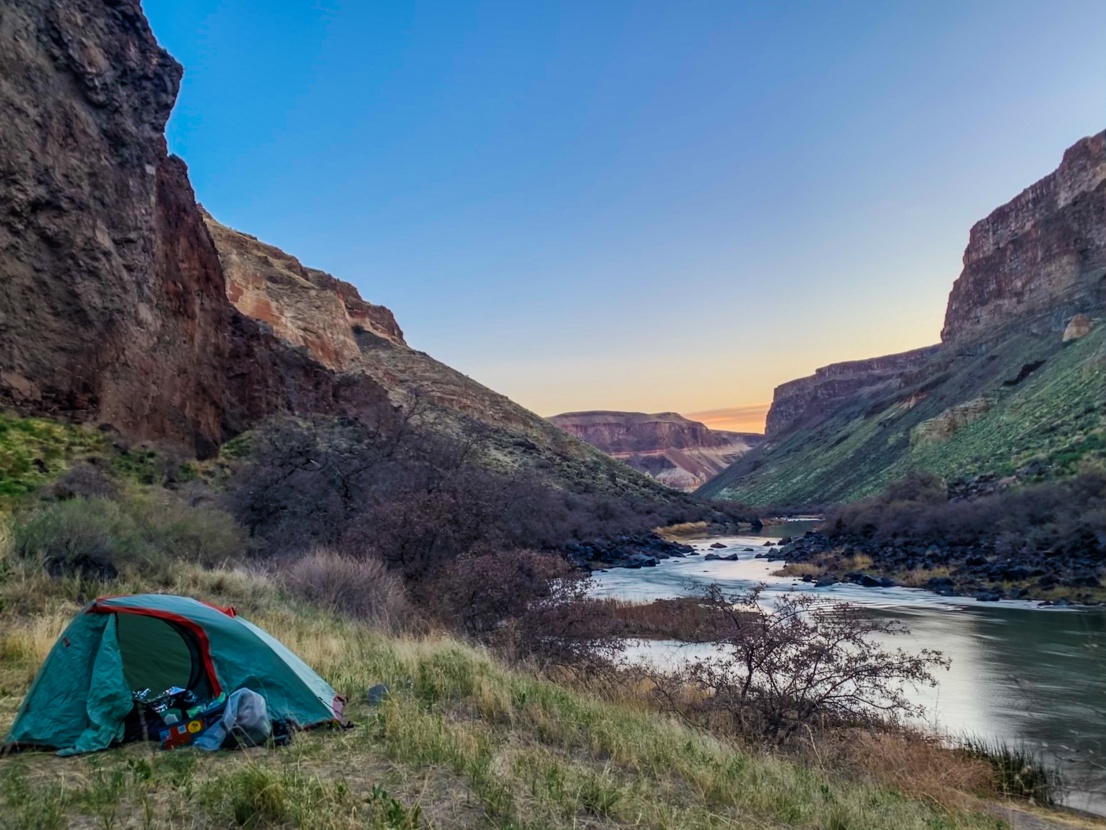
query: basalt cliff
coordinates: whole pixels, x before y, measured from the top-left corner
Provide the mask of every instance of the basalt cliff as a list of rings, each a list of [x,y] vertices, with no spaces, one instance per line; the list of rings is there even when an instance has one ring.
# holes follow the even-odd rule
[[[549,418],[557,426],[609,455],[675,489],[691,491],[706,483],[736,459],[760,443],[764,436],[758,434],[711,430],[703,424],[672,412],[655,414],[602,411],[563,413]]]
[[[666,497],[666,489],[563,432],[545,420],[408,345],[390,310],[363,300],[352,285],[308,267],[271,245],[223,226],[197,206],[184,162],[168,153],[163,130],[177,95],[183,68],[156,42],[137,0],[28,0],[0,7],[0,409],[91,423],[174,452],[210,457],[222,443],[274,413],[331,414],[373,421],[400,408],[419,409],[423,423],[448,432],[479,433],[490,463],[529,467],[565,485]]]
[[[901,354],[826,366],[813,375],[777,386],[767,421],[766,441],[701,488],[700,494],[764,504],[815,504],[859,498],[914,469],[932,470],[953,482],[965,476],[999,482],[1067,475],[1087,460],[1106,458],[1106,183],[1106,133],[1097,133],[1068,148],[1058,168],[972,227],[960,275],[951,288],[940,343]]]

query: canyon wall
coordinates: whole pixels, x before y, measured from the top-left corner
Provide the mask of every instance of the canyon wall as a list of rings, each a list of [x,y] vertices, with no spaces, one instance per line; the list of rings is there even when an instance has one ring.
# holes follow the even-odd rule
[[[221,443],[275,413],[341,415],[376,424],[394,423],[402,406],[425,430],[476,437],[489,463],[500,469],[522,466],[565,487],[670,498],[672,493],[500,395],[408,345],[390,310],[363,300],[354,287],[248,235],[222,226],[197,205],[183,161],[168,154],[163,131],[176,97],[183,69],[155,40],[137,0],[25,0],[0,5],[0,409],[112,427],[123,440],[146,442],[176,453],[210,456]]]
[[[791,381],[776,387],[766,422],[766,435],[772,437],[808,421],[817,419],[833,408],[854,397],[860,392],[898,384],[904,373],[923,366],[939,352],[939,346],[932,346],[903,353],[864,360],[833,364],[817,369],[814,375]]]
[[[760,434],[713,430],[700,423],[671,412],[655,414],[603,411],[586,411],[560,414],[549,419],[554,424],[598,449],[638,470],[649,474],[665,485],[677,489],[690,491],[700,487],[764,439]]]
[[[982,339],[1006,324],[1035,325],[1043,331],[1060,331],[1074,314],[1084,312],[1100,316],[1106,307],[1106,131],[1077,142],[1065,152],[1058,168],[974,225],[963,258],[964,269],[951,290],[941,338],[947,344]]]
[[[184,163],[167,154],[163,133],[183,70],[155,41],[136,0],[75,0],[65,3],[27,0],[5,5],[0,20],[0,298],[0,403],[25,411],[105,421],[138,438],[163,438],[201,453],[211,452],[221,438],[230,315],[217,256],[196,210]]]
[[[864,496],[911,470],[928,469],[948,478],[969,474],[1009,476],[1071,474],[1082,461],[1106,457],[1106,351],[1103,328],[1106,303],[1106,132],[1080,140],[1065,152],[1058,168],[972,227],[962,269],[950,292],[940,344],[896,355],[831,365],[777,387],[767,419],[765,442],[706,484],[699,493],[754,503],[816,504]]]

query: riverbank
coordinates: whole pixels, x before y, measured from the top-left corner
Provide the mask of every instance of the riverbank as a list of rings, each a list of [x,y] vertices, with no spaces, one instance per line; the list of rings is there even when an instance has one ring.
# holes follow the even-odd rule
[[[783,545],[770,556],[785,563],[778,573],[823,587],[837,583],[847,583],[873,588],[897,586],[927,590],[938,595],[967,597],[983,602],[1006,600],[1035,601],[1047,606],[1073,606],[1096,607],[1106,605],[1106,592],[1092,564],[1081,560],[1076,571],[1059,558],[1052,562],[1039,558],[1002,557],[974,545],[963,547],[902,541],[888,542],[859,539],[844,541],[822,532],[810,532]]]
[[[819,527],[790,541],[780,549],[785,574],[820,584],[849,582],[869,587],[905,586],[925,589],[944,596],[967,596],[981,601],[1030,600],[1055,605],[1098,605],[1106,601],[1106,471],[1089,467],[1069,478],[1022,483],[1012,481],[990,482],[988,487],[949,485],[931,474],[917,473],[895,483],[876,496],[830,509]]]

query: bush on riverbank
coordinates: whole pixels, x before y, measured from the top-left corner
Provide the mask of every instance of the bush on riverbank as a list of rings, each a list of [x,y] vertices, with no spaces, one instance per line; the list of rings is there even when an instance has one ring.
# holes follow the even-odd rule
[[[949,502],[943,481],[930,474],[917,474],[892,485],[879,496],[835,508],[826,515],[823,530],[836,539],[869,539],[881,542],[908,541],[919,544],[941,544],[960,547],[988,544],[1000,555],[1011,556],[1045,553],[1075,557],[1096,555],[1106,560],[1106,471],[1089,470],[1067,480],[1027,485],[971,500]]]
[[[689,659],[683,667],[655,676],[661,697],[673,711],[722,732],[783,747],[800,732],[863,725],[879,728],[921,710],[906,697],[904,685],[937,685],[932,672],[949,665],[939,652],[924,650],[917,654],[883,648],[876,639],[906,632],[901,624],[876,618],[857,606],[846,603],[827,605],[811,594],[784,594],[777,599],[770,613],[761,608],[762,585],[745,592],[727,593],[714,584],[700,594],[702,604],[714,610],[720,623],[718,654]]]
[[[875,571],[912,586],[963,593],[976,593],[996,599],[1004,596],[1049,599],[1068,597],[1085,602],[1106,599],[1106,471],[1093,467],[1070,479],[1014,487],[970,500],[948,501],[938,479],[924,474],[899,482],[879,496],[830,510],[821,528],[784,549],[790,563],[810,563],[821,572],[841,578],[853,571],[848,560],[866,555]]]

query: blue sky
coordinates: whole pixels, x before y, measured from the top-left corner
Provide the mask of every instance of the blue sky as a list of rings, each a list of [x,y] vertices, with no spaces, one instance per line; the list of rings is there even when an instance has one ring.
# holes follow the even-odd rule
[[[1034,2],[712,2],[341,2],[337,0],[145,0],[154,33],[186,68],[179,101],[168,126],[169,147],[188,162],[197,197],[216,217],[357,285],[366,299],[392,307],[411,343],[542,414],[595,408],[685,412],[741,410],[727,420],[754,425],[775,386],[830,362],[894,352],[935,342],[971,224],[1055,167],[1067,145],[1106,126],[1106,5],[1101,0]]]

